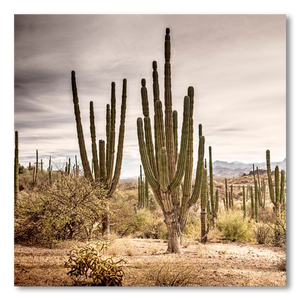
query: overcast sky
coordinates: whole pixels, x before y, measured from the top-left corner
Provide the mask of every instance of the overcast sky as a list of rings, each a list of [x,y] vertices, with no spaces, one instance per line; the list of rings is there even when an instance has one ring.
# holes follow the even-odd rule
[[[194,124],[202,123],[207,146],[213,146],[213,160],[239,161],[248,163],[265,161],[265,151],[270,148],[272,161],[282,161],[286,154],[286,15],[15,15],[15,130],[19,130],[19,141],[20,163],[27,166],[29,161],[34,162],[36,148],[46,164],[50,155],[55,163],[63,163],[69,157],[79,156],[71,89],[71,71],[76,70],[79,98],[86,145],[91,158],[89,124],[89,102],[94,100],[97,139],[105,139],[105,106],[110,100],[110,86],[112,81],[116,81],[117,97],[117,125],[119,121],[122,79],[127,77],[128,87],[124,156],[121,177],[129,177],[138,175],[140,161],[136,130],[136,118],[142,115],[140,95],[140,82],[143,77],[147,80],[149,98],[152,99],[152,61],[157,60],[161,86],[161,99],[163,95],[163,56],[165,27],[171,28],[172,56],[172,80],[173,108],[179,112],[179,125],[181,129],[183,99],[190,85],[194,86],[195,96]],[[195,153],[198,144],[197,131],[195,126],[194,143]]]

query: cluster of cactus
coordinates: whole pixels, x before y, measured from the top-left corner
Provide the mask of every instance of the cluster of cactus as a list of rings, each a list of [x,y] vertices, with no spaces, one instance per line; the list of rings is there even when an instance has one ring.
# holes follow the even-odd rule
[[[108,246],[108,242],[102,242],[99,250],[90,244],[85,245],[80,247],[75,246],[70,252],[68,261],[65,263],[65,267],[71,270],[66,274],[72,277],[74,276],[77,280],[80,278],[92,280],[92,285],[97,286],[122,286],[122,283],[124,276],[123,266],[124,260],[120,260],[116,262],[110,257],[105,257],[104,253]]]
[[[269,189],[270,199],[274,206],[274,211],[277,215],[280,211],[285,209],[285,172],[286,171],[282,170],[279,173],[279,168],[277,165],[275,168],[275,191],[274,189],[272,179],[271,171],[270,152],[268,149],[266,152],[266,158],[267,170]]]
[[[225,197],[224,206],[226,209],[227,211],[230,207],[231,210],[233,207],[233,187],[232,183],[230,186],[230,190],[228,190],[228,182],[226,177],[225,180]]]
[[[275,225],[275,243],[279,243],[280,239],[280,228],[278,224],[280,218],[280,214],[284,209],[285,211],[285,171],[283,170],[282,169],[280,173],[279,171],[279,167],[277,165],[275,168],[275,186],[273,186],[273,184],[271,170],[270,150],[266,150],[266,158],[267,170],[269,189],[269,193],[271,201],[272,202],[276,220]]]
[[[140,175],[138,178],[138,204],[137,208],[139,209],[148,208],[149,206],[149,187],[148,182],[146,176],[144,181],[143,179],[142,166],[140,166]]]
[[[149,105],[146,84],[146,80],[142,79],[141,93],[144,122],[142,118],[137,118],[137,130],[139,145],[140,155],[145,174],[154,196],[163,213],[168,232],[168,252],[181,253],[180,240],[181,234],[186,224],[190,208],[196,203],[199,197],[200,193],[204,161],[204,148],[205,140],[202,132],[201,125],[199,125],[199,142],[198,159],[194,189],[192,192],[193,150],[193,120],[194,98],[194,89],[190,86],[188,89],[188,95],[184,97],[184,107],[180,151],[178,148],[178,120],[177,111],[173,111],[172,106],[171,77],[171,65],[170,61],[171,53],[170,31],[167,27],[165,38],[164,88],[165,110],[165,114],[163,114],[162,102],[160,100],[158,74],[156,61],[152,63],[153,71],[154,133],[154,139],[155,143],[153,143],[151,123],[149,112]]]
[[[111,88],[111,105],[107,104],[106,109],[106,150],[105,148],[105,140],[99,140],[99,154],[97,150],[95,120],[93,101],[90,102],[90,132],[91,136],[92,152],[93,173],[92,173],[89,163],[86,150],[80,114],[78,93],[76,84],[75,71],[72,71],[71,75],[73,97],[74,109],[79,147],[84,174],[84,176],[88,178],[92,181],[100,181],[105,184],[106,188],[108,191],[108,195],[112,195],[114,192],[118,183],[121,171],[121,166],[123,154],[123,150],[125,127],[126,97],[127,99],[127,82],[125,78],[123,81],[122,98],[118,146],[116,160],[115,159],[115,138],[116,132],[115,128],[116,120],[116,100],[115,83],[112,81]],[[115,166],[115,170],[113,170],[114,164]]]
[[[127,90],[127,80],[123,78],[122,99],[120,121],[118,144],[116,158],[115,160],[116,112],[116,98],[115,83],[112,81],[111,88],[111,105],[107,104],[106,109],[106,147],[104,140],[99,140],[99,154],[97,150],[94,108],[92,100],[90,103],[90,129],[92,149],[92,155],[93,173],[91,170],[86,150],[80,114],[79,101],[76,82],[75,71],[71,71],[71,77],[72,89],[74,109],[79,147],[82,164],[85,177],[89,179],[90,181],[101,182],[107,191],[107,197],[110,198],[115,191],[120,177],[122,163],[124,139]],[[102,219],[103,234],[109,233],[109,216],[107,213]]]

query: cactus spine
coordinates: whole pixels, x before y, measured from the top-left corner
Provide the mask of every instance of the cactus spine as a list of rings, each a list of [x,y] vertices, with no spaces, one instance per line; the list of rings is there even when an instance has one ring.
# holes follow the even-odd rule
[[[162,103],[159,99],[159,91],[157,63],[153,62],[152,67],[154,107],[154,144],[152,138],[151,120],[149,114],[149,107],[146,84],[146,80],[142,78],[141,85],[141,93],[144,122],[142,118],[137,118],[137,131],[141,161],[143,166],[146,179],[151,187],[156,200],[163,212],[168,232],[168,252],[181,253],[180,242],[181,233],[186,224],[190,207],[194,205],[199,197],[201,185],[203,164],[204,164],[204,146],[205,140],[199,127],[199,140],[198,159],[194,191],[193,192],[191,183],[192,179],[193,161],[193,114],[194,92],[193,87],[189,87],[187,95],[184,99],[184,108],[180,149],[178,152],[177,116],[177,112],[172,110],[171,75],[171,68],[170,59],[171,51],[170,30],[167,28],[165,38],[165,63],[164,82],[165,114],[163,115]],[[178,199],[182,194],[182,200]]]

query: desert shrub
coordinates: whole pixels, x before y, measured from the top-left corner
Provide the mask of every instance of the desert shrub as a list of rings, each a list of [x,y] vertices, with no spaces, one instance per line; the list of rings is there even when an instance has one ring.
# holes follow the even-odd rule
[[[156,286],[185,286],[192,285],[195,280],[196,266],[191,264],[191,265],[185,263],[179,262],[175,263],[169,260],[162,261],[164,262],[156,264],[150,266],[146,273],[147,282],[151,285]]]
[[[201,231],[201,221],[199,216],[199,212],[198,214],[192,210],[191,210],[187,223],[183,231],[183,235],[190,238],[198,238]]]
[[[244,219],[242,211],[229,211],[228,213],[224,213],[220,214],[217,220],[217,228],[221,231],[223,238],[228,240],[241,242],[245,242],[252,241],[254,237],[253,236],[253,223],[248,218]]]
[[[274,231],[274,235],[273,244],[276,246],[286,247],[286,212],[284,209],[282,212],[281,211],[277,217],[274,212],[274,220],[275,220],[273,224],[271,223],[268,224],[272,229]]]
[[[287,272],[286,271],[286,258],[281,258],[277,264],[277,267],[279,271]]]
[[[99,184],[92,183],[83,177],[75,178],[62,174],[59,179],[54,182],[52,186],[40,184],[38,188],[34,191],[20,194],[15,210],[15,242],[25,242],[36,243],[47,246],[51,246],[61,240],[76,238],[90,238],[96,225],[99,221],[104,210],[106,200],[105,196],[105,192]]]
[[[255,238],[258,244],[266,244],[271,243],[272,239],[272,232],[271,228],[267,224],[261,223],[256,223],[254,227],[254,232]]]
[[[108,242],[104,242],[96,244],[101,248],[97,249],[89,243],[81,247],[76,246],[70,251],[68,260],[65,264],[65,267],[71,270],[66,274],[74,278],[75,282],[82,279],[87,280],[86,284],[91,284],[97,286],[122,286],[122,283],[124,275],[123,266],[124,260],[120,260],[116,262],[110,257],[105,257],[104,253],[107,248],[109,244]]]
[[[145,238],[162,239],[166,239],[167,237],[167,231],[166,226],[163,219],[161,215],[155,211],[150,211],[146,209],[141,209],[143,210],[138,210],[133,220],[132,227],[134,235],[138,237]]]

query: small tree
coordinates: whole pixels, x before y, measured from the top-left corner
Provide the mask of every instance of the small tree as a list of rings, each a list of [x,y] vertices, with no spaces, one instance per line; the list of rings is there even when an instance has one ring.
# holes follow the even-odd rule
[[[84,236],[90,238],[96,225],[100,222],[102,214],[104,213],[106,201],[106,195],[105,191],[101,185],[92,183],[83,176],[75,180],[72,176],[68,176],[62,172],[58,179],[50,186],[46,183],[40,184],[37,191],[24,195],[20,196],[16,207],[15,220],[15,237],[16,241],[32,242],[51,245],[55,242],[61,240]]]

